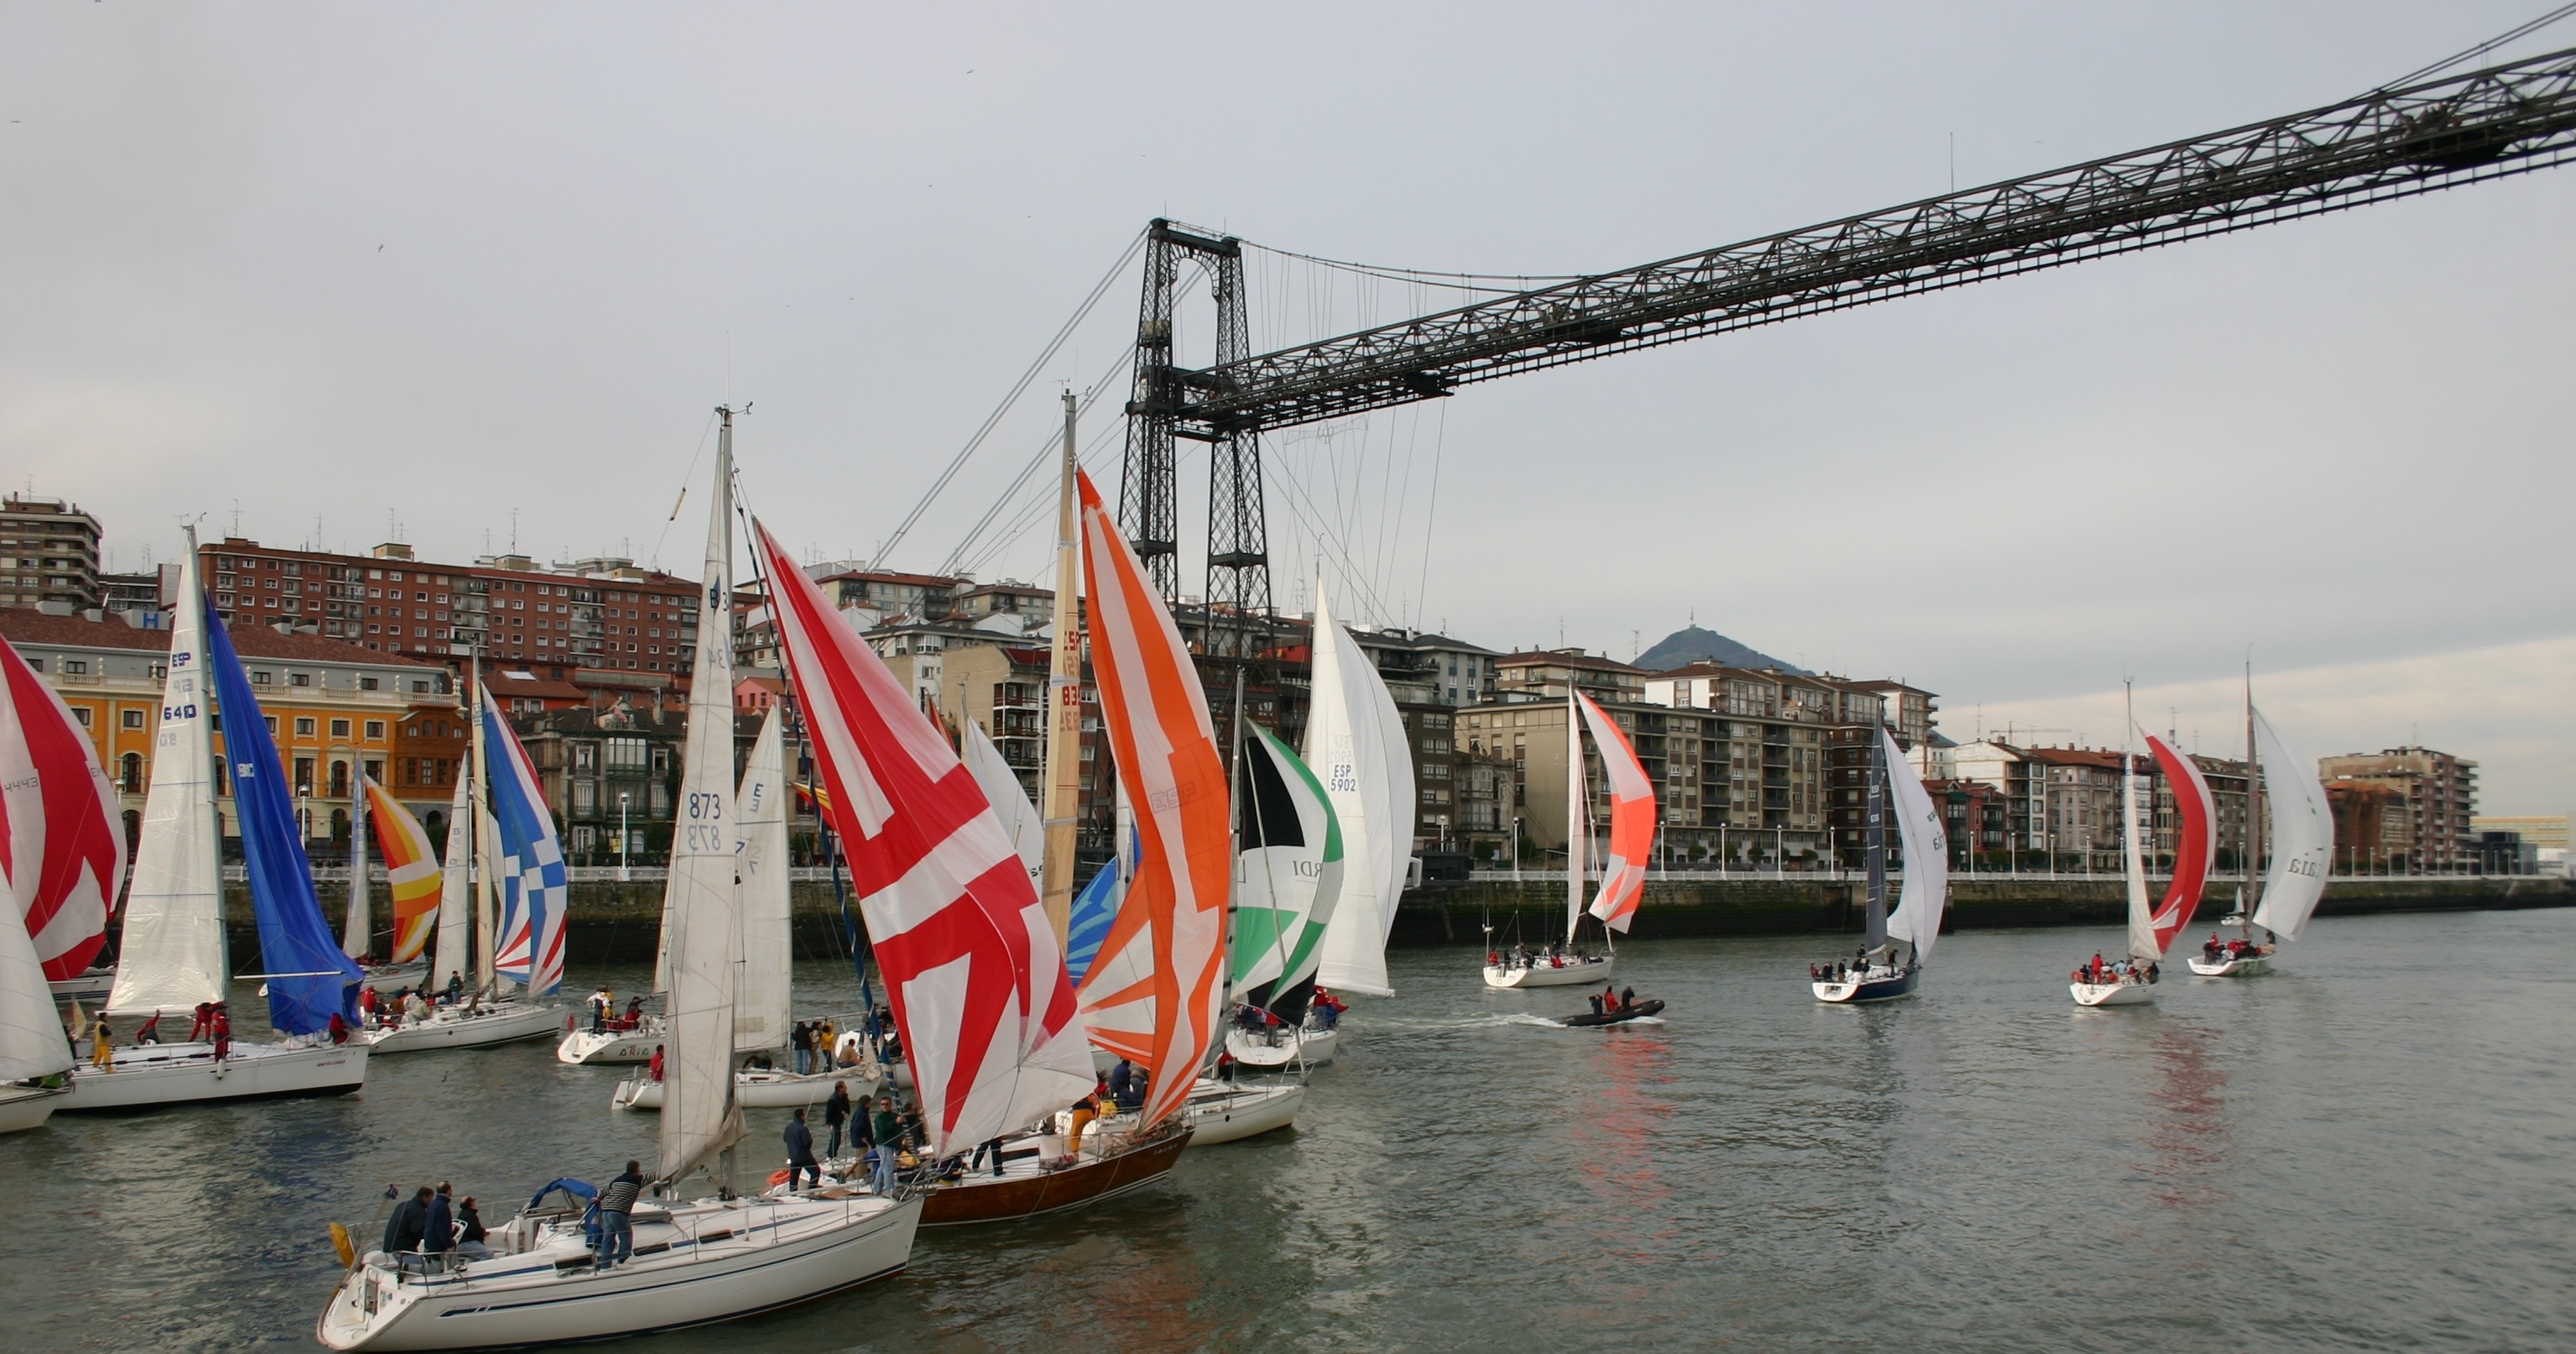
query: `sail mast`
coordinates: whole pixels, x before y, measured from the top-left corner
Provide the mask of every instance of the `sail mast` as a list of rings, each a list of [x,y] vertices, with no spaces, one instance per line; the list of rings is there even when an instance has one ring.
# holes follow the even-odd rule
[[[352,958],[362,957],[371,950],[371,911],[368,886],[368,836],[364,762],[362,756],[352,756],[355,762],[351,779],[350,885],[343,934],[343,951]]]
[[[2162,946],[2157,945],[2144,868],[2137,799],[2138,776],[2131,752],[2131,733],[2135,730],[2132,698],[2129,693],[2129,682],[2124,680],[2124,718],[2127,722],[2123,740],[2122,765],[2124,867],[2128,906],[2130,955],[2136,959],[2160,958]]]
[[[1067,939],[1074,886],[1079,798],[1081,640],[1079,602],[1078,513],[1076,502],[1076,398],[1070,390],[1063,393],[1064,412],[1053,606],[1042,812],[1043,848],[1040,895],[1043,909],[1061,944]]]
[[[1568,901],[1567,944],[1573,945],[1584,905],[1584,888],[1588,842],[1588,804],[1580,716],[1573,676],[1569,675],[1566,714],[1568,729],[1567,836],[1568,866],[1567,897]]]
[[[2243,838],[2245,847],[2240,863],[2246,897],[2240,909],[2242,931],[2250,936],[2252,917],[2260,902],[2262,881],[2259,872],[2264,837],[2262,829],[2263,773],[2256,742],[2254,709],[2251,699],[2250,646],[2244,667],[2244,692],[2246,747],[2246,797]]]
[[[497,947],[499,923],[492,864],[497,855],[497,825],[492,821],[484,798],[487,781],[487,749],[478,651],[470,661],[471,688],[468,697],[471,724],[470,769],[472,784],[467,796],[473,807],[471,868],[477,907],[476,949],[478,989],[490,996],[498,993]]]

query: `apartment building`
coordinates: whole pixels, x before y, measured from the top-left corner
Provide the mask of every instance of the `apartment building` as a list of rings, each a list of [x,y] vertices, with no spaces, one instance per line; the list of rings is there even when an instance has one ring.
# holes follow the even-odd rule
[[[266,546],[247,538],[231,537],[199,547],[201,573],[217,610],[233,628],[286,626],[362,648],[440,664],[459,652],[453,633],[468,589],[467,571],[453,566],[429,566],[413,561],[408,545],[386,542],[364,556]]]
[[[1397,627],[1378,629],[1352,628],[1352,641],[1369,655],[1398,706],[1439,706],[1453,709],[1483,703],[1495,694],[1500,654],[1477,645],[1438,634]],[[1298,623],[1312,633],[1310,619]]]
[[[480,558],[471,570],[455,617],[456,643],[465,653],[480,651],[486,660],[564,669],[549,675],[582,683],[582,672],[636,674],[636,688],[684,690],[693,662],[700,605],[698,584],[615,557],[589,558],[544,569],[527,556],[502,555]]]
[[[228,628],[298,796],[304,799],[307,836],[315,841],[346,838],[356,770],[361,767],[425,820],[443,824],[465,733],[453,686],[444,668],[413,662],[339,641],[242,624]],[[97,611],[74,613],[58,605],[44,609],[0,609],[0,632],[59,693],[94,743],[102,764],[119,792],[130,830],[138,826],[149,775],[170,637],[168,629],[135,625]],[[227,834],[235,833],[228,787],[219,762],[217,781]]]
[[[11,493],[0,499],[0,607],[33,607],[47,602],[68,605],[76,610],[101,607],[103,601],[99,582],[101,526],[97,519],[67,501]]]
[[[2341,782],[2381,785],[2403,796],[2404,847],[2391,867],[2423,873],[2446,873],[2473,869],[2479,861],[2479,847],[2471,826],[2476,813],[2478,763],[2428,748],[2408,746],[2370,754],[2352,754],[2320,758],[2318,771],[2330,790]]]

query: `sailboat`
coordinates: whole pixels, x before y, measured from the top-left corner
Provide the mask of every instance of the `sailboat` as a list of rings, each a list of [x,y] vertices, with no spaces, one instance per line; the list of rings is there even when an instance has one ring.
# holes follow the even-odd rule
[[[125,842],[114,789],[98,762],[94,745],[60,697],[5,640],[0,640],[0,880],[12,909],[10,921],[28,936],[53,1000],[92,999],[106,995],[114,971],[93,966],[104,944],[108,915],[124,876]]]
[[[741,920],[741,975],[737,987],[734,1052],[739,1056],[782,1048],[790,1038],[792,979],[791,883],[788,864],[782,709],[774,704],[765,718],[734,800],[733,828],[738,846],[738,907]],[[855,1097],[873,1096],[882,1085],[882,1075],[873,1060],[847,1067],[835,1065],[823,1050],[825,1061],[810,1072],[755,1066],[736,1070],[736,1098],[745,1108],[787,1108],[824,1104],[838,1084],[846,1083]],[[612,1105],[622,1109],[660,1109],[666,1084],[647,1075],[628,1079],[613,1092]],[[720,708],[708,717],[730,722],[730,682],[714,683]],[[693,691],[692,719],[700,718]]]
[[[400,921],[396,925],[389,962],[374,965],[364,962],[373,951],[368,831],[372,810],[368,793],[371,783],[361,764],[354,770],[349,863],[350,881],[342,935],[342,952],[362,965],[365,987],[384,993],[419,986],[429,974],[429,962],[421,956],[421,943],[404,950]]]
[[[341,953],[316,898],[289,783],[246,674],[201,585],[193,530],[183,557],[155,750],[108,1015],[135,1016],[181,1013],[227,1001],[230,973],[223,913],[212,731],[219,713],[264,966],[267,998],[277,1042],[228,1041],[221,1054],[211,1042],[172,1042],[118,1049],[108,1072],[77,1067],[59,1111],[126,1110],[176,1103],[351,1092],[363,1083],[369,1050],[362,1040],[336,1044],[328,1038],[335,1015],[344,1029],[356,1027],[359,968]]]
[[[2331,810],[2313,763],[2296,754],[2251,701],[2249,679],[2247,703],[2249,766],[2259,778],[2259,792],[2250,795],[2246,821],[2246,866],[2259,859],[2265,806],[2270,809],[2271,849],[2252,918],[2243,921],[2238,941],[2224,945],[2215,936],[2188,960],[2193,971],[2205,977],[2248,976],[2268,972],[2279,940],[2297,940],[2321,899],[2329,874],[2333,836]]]
[[[1946,833],[1939,813],[1890,731],[1882,725],[1871,748],[1866,820],[1867,883],[1864,944],[1857,964],[1811,982],[1816,1000],[1837,1004],[1874,1002],[1911,996],[1917,989],[1923,965],[1938,938],[1946,896],[1948,862]],[[1887,909],[1886,819],[1892,809],[1899,826],[1904,886],[1895,912]]]
[[[598,1266],[582,1207],[552,1205],[559,1188],[577,1200],[597,1193],[587,1182],[555,1181],[487,1241],[494,1255],[467,1263],[444,1256],[367,1254],[352,1261],[317,1323],[316,1337],[333,1350],[447,1350],[579,1341],[701,1326],[792,1306],[898,1273],[906,1266],[921,1213],[920,1200],[842,1186],[744,1197],[734,1190],[735,1145],[745,1132],[732,1075],[738,972],[734,839],[727,807],[734,796],[732,720],[691,719],[684,746],[681,799],[684,817],[670,866],[675,891],[666,1062],[669,1097],[661,1123],[653,1198],[639,1200],[632,1216],[634,1254],[611,1268]],[[730,635],[724,625],[700,626],[699,678],[729,655]],[[710,541],[709,607],[729,602],[729,551],[721,558]],[[731,411],[721,411],[717,483],[731,481]],[[714,1194],[683,1198],[687,1184],[702,1175],[713,1177]],[[729,705],[730,683],[713,684]]]
[[[1093,1132],[1076,1147],[1051,1121],[1095,1085],[1060,941],[1014,842],[975,777],[900,682],[766,531],[755,524],[756,549],[774,598],[781,645],[825,789],[819,800],[847,854],[864,922],[900,1035],[931,1159],[946,1160],[988,1143],[999,1153],[994,1165],[930,1184],[922,1224],[936,1226],[1030,1217],[1093,1202],[1161,1178],[1186,1142],[1186,1133],[1120,1138]],[[833,1162],[825,1179],[856,1181],[868,1174],[857,1162]]]
[[[1584,916],[1591,799],[1583,750],[1583,727],[1591,727],[1612,796],[1611,830],[1599,890],[1588,912],[1602,922],[1605,943],[1612,930],[1624,932],[1642,895],[1646,865],[1654,837],[1655,801],[1652,784],[1624,733],[1587,695],[1568,687],[1568,828],[1567,930],[1563,943],[1536,954],[1517,946],[1507,953],[1489,946],[1482,977],[1489,988],[1526,988],[1608,982],[1616,953],[1595,954],[1577,949]]]
[[[1311,700],[1303,753],[1304,763],[1318,769],[1344,845],[1345,865],[1340,890],[1321,945],[1315,984],[1334,993],[1393,996],[1383,955],[1409,870],[1416,794],[1410,741],[1391,695],[1373,662],[1331,613],[1325,589],[1319,581],[1313,627]]]
[[[2199,767],[2165,741],[2150,734],[2144,740],[2170,786],[2182,822],[2166,898],[2149,912],[2142,849],[2143,826],[2137,802],[2139,780],[2123,747],[2123,840],[2128,902],[2127,962],[2079,967],[2070,978],[2070,994],[2079,1005],[2094,1007],[2151,1003],[2165,954],[2198,908],[2210,863],[2215,800]]]
[[[1256,726],[1239,754],[1243,784],[1236,805],[1235,900],[1230,921],[1231,985],[1236,1014],[1225,1034],[1226,1049],[1240,1067],[1263,1071],[1331,1062],[1337,1043],[1337,1027],[1311,1004],[1322,941],[1337,905],[1345,866],[1343,844],[1330,803],[1314,773],[1278,738]]]
[[[106,783],[88,739],[80,736],[69,710],[5,639],[0,639],[0,787],[0,915],[0,1134],[29,1130],[47,1121],[63,1091],[63,1076],[74,1062],[55,1009],[36,935],[60,918],[58,937],[104,926],[105,900],[112,898],[123,873],[123,840],[101,795]],[[56,956],[63,970],[75,976],[86,970],[99,941],[85,936]]]
[[[472,809],[466,790],[470,777],[460,776],[449,853],[457,868],[443,869],[419,820],[378,785],[361,782],[387,863],[396,911],[394,959],[399,962],[421,955],[436,924],[442,960],[465,949],[469,924],[464,916],[471,835],[466,829]],[[381,1026],[368,1032],[367,1039],[377,1055],[432,1049],[490,1046],[550,1035],[561,1025],[561,1010],[538,1002],[507,999],[484,1002],[479,987],[474,1000],[437,1005],[425,1019]],[[457,925],[452,940],[447,925],[451,879]],[[465,961],[450,966],[462,987]],[[418,963],[427,972],[426,958]]]

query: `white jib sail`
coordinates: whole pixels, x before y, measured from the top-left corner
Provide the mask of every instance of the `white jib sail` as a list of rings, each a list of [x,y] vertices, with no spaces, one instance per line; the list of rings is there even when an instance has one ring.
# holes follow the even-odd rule
[[[32,938],[14,907],[0,907],[0,1084],[49,1076],[68,1069],[74,1064]]]
[[[1027,865],[1033,887],[1041,886],[1045,846],[1044,823],[1018,778],[991,737],[968,716],[962,742],[961,759],[1012,841],[1016,852]]]
[[[1341,894],[1327,927],[1316,981],[1334,991],[1391,997],[1383,953],[1409,865],[1415,790],[1410,747],[1401,718],[1372,661],[1331,616],[1323,589],[1319,584],[1314,628],[1312,696],[1303,759],[1319,772],[1341,832],[1346,857]]]
[[[1946,832],[1939,809],[1931,800],[1917,773],[1884,725],[1879,732],[1896,821],[1900,831],[1903,884],[1899,904],[1887,923],[1889,937],[1910,942],[1917,960],[1927,957],[1937,941],[1946,895],[1948,865]]]
[[[734,798],[731,613],[731,422],[727,414],[721,426],[698,604],[700,611],[683,757],[682,781],[666,888],[664,941],[669,961],[665,1087],[658,1175],[665,1180],[683,1176],[742,1136],[743,1127],[732,1076],[738,924],[732,808]]]
[[[790,1027],[792,967],[791,897],[781,705],[770,706],[735,799],[735,830],[740,841],[739,896],[742,958],[736,995],[733,1037],[736,1052],[776,1047],[786,1041]]]
[[[1588,849],[1590,845],[1589,791],[1583,752],[1582,726],[1573,688],[1570,682],[1566,713],[1569,738],[1567,748],[1568,777],[1566,795],[1568,814],[1567,837],[1567,894],[1568,918],[1566,943],[1573,944],[1584,908]]]
[[[2150,961],[2161,959],[2161,948],[2156,942],[2142,849],[2137,790],[2140,777],[2135,774],[2129,755],[2124,749],[2122,791],[2124,862],[2128,907],[2128,945],[2131,958]]]
[[[369,816],[364,787],[365,779],[362,761],[352,775],[350,859],[350,883],[343,932],[343,953],[354,959],[366,955],[371,949],[371,907],[369,894],[368,821]]]
[[[118,964],[106,1013],[131,1016],[160,1010],[189,1011],[199,1004],[226,1001],[229,974],[213,771],[211,688],[203,668],[204,605],[195,537],[191,529],[181,563],[177,602],[171,617],[171,642],[144,810],[126,904]]]
[[[472,939],[472,880],[471,875],[473,810],[470,795],[471,777],[469,768],[460,765],[447,822],[447,833],[442,867],[441,894],[434,941],[433,987],[443,975],[459,978],[464,987],[473,987],[476,981]]]
[[[2333,825],[2329,806],[2313,763],[2294,753],[2258,709],[2254,711],[2257,756],[2261,766],[2272,833],[2272,856],[2265,878],[2265,889],[2252,923],[2284,938],[2296,941],[2310,918],[2326,886],[2333,842]]]

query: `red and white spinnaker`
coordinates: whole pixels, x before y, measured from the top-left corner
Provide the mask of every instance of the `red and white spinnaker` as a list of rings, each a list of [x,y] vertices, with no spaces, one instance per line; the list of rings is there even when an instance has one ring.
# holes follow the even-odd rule
[[[2151,922],[2157,958],[2169,951],[2178,932],[2190,924],[2200,901],[2212,858],[2214,800],[2211,789],[2197,764],[2160,738],[2149,734],[2145,741],[2167,777],[2182,822],[2168,890]]]
[[[93,744],[59,696],[5,640],[0,640],[0,788],[0,875],[29,932],[46,979],[58,981],[78,976],[92,964],[103,944],[108,915],[123,881],[126,839],[118,821],[116,791],[99,764]]]
[[[844,621],[791,557],[755,522],[758,549],[775,598],[778,627],[827,796],[823,801],[850,863],[865,922],[914,1075],[934,1153],[942,1156],[1021,1128],[1084,1095],[1096,1083],[1060,946],[1013,842],[972,775],[899,679]]]

